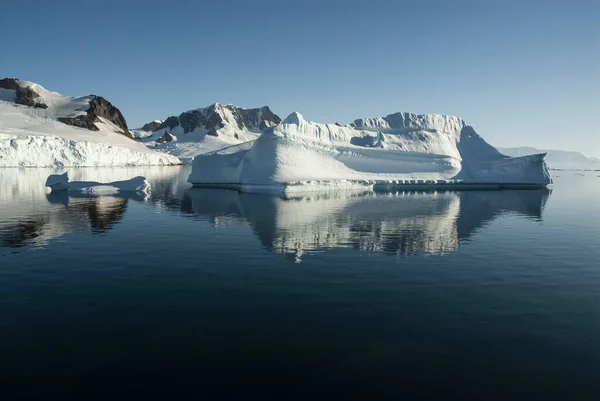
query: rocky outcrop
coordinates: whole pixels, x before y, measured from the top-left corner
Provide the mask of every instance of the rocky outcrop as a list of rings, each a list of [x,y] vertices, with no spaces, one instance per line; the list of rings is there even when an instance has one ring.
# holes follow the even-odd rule
[[[191,110],[183,113],[178,116],[172,116],[168,118],[154,130],[166,129],[171,130],[179,126],[181,126],[185,134],[193,131],[197,128],[201,128],[211,131],[215,131],[227,125],[231,125],[241,130],[262,130],[266,128],[280,123],[281,119],[266,106],[259,108],[245,109],[232,105],[222,105],[217,103],[203,109]]]
[[[80,101],[90,99],[88,105],[87,110],[80,108],[75,109],[76,113],[63,114],[63,116],[58,115],[57,120],[66,124],[94,131],[100,131],[95,123],[102,122],[102,118],[117,127],[116,132],[133,139],[133,136],[128,129],[126,121],[119,109],[114,106],[108,101],[100,96],[90,95],[89,97],[83,98],[76,98],[64,97],[65,101],[74,100]],[[48,106],[40,95],[45,96],[46,91],[40,86],[27,81],[21,81],[16,78],[5,78],[0,80],[0,88],[15,91],[15,103],[31,107],[38,108],[47,109]],[[71,115],[78,114],[85,110],[85,114],[72,117],[64,117]],[[37,87],[39,91],[43,91],[39,93],[35,92]]]
[[[85,115],[74,117],[59,117],[58,120],[66,124],[88,129],[93,131],[97,131],[100,129],[94,124],[102,121],[100,120],[102,118],[110,122],[120,129],[117,132],[130,138],[133,139],[133,136],[128,129],[126,121],[120,110],[113,105],[101,96],[96,96],[92,95],[93,99],[89,102],[89,107]]]
[[[160,126],[154,130],[157,131],[161,129],[167,129],[171,130],[179,126],[179,121],[178,117],[172,116],[166,119],[163,123],[159,125]]]
[[[159,144],[167,142],[171,142],[174,140],[174,136],[167,132],[165,132],[163,136],[157,140],[155,141]]]
[[[15,91],[15,103],[27,106],[38,108],[46,109],[48,107],[44,102],[39,99],[39,94],[36,93],[32,88],[27,86],[23,87],[19,84],[19,79],[15,78],[7,78],[0,80],[0,88],[7,89]]]
[[[144,131],[152,132],[156,131],[160,126],[162,123],[163,122],[157,120],[144,124],[144,126],[140,129]]]

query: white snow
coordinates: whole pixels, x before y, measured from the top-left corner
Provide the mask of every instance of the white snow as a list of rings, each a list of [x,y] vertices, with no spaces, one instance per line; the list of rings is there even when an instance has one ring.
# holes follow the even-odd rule
[[[376,185],[501,185],[505,184],[542,186],[550,183],[551,179],[543,161],[544,154],[515,158],[507,157],[488,144],[459,118],[451,116],[398,113],[377,119],[356,120],[353,125],[343,127],[333,124],[319,124],[305,121],[299,113],[293,113],[277,126],[265,129],[256,141],[233,146],[219,151],[197,156],[194,160],[189,182],[196,186],[230,187],[244,190],[274,188],[286,190],[304,190],[308,187],[372,187]]]
[[[105,119],[96,124],[100,130],[93,131],[64,124],[55,119],[59,117],[73,117],[86,113],[91,97],[72,98],[48,91],[39,85],[24,81],[19,81],[21,86],[28,85],[41,96],[37,99],[48,105],[47,109],[35,108],[16,104],[11,102],[5,91],[0,96],[0,167],[87,166],[169,165],[181,163],[176,157],[151,151],[143,145],[117,132],[119,129]]]
[[[138,139],[142,139],[147,138],[153,135],[155,133],[151,131],[147,131],[140,129],[132,129],[134,130],[130,130],[130,132],[133,136],[134,138]]]
[[[54,191],[68,191],[89,193],[98,194],[107,194],[123,192],[136,192],[146,194],[150,194],[151,187],[145,177],[139,176],[127,180],[103,183],[92,181],[75,181],[69,182],[68,173],[66,172],[62,174],[52,174],[47,178],[45,186],[50,188]]]
[[[260,134],[260,130],[248,129],[245,127],[241,130],[237,125],[235,118],[227,107],[232,105],[222,105],[217,103],[206,107],[188,111],[204,113],[216,113],[220,114],[223,120],[223,127],[216,130],[218,137],[207,135],[210,130],[199,127],[188,133],[184,133],[184,128],[180,125],[172,129],[163,129],[149,133],[147,131],[133,130],[132,133],[135,137],[141,139],[141,142],[153,150],[170,154],[177,157],[184,162],[190,163],[195,156],[219,150],[226,147],[249,141],[253,141],[257,139]],[[167,142],[160,144],[155,142],[163,136],[166,131],[177,138],[177,141]]]

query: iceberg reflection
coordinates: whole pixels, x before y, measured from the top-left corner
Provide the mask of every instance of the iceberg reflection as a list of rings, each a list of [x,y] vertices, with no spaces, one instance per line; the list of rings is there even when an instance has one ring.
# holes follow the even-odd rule
[[[106,232],[121,220],[126,212],[129,201],[152,202],[158,205],[170,201],[178,193],[183,193],[184,189],[177,178],[181,172],[181,167],[147,167],[145,168],[117,168],[71,169],[74,179],[86,181],[116,181],[143,174],[147,175],[152,181],[157,183],[157,195],[150,199],[147,195],[134,192],[123,192],[111,195],[100,196],[92,194],[62,191],[49,192],[44,183],[49,174],[53,174],[57,171],[47,168],[31,169],[9,168],[0,169],[0,247],[17,248],[28,246],[38,247],[46,245],[49,240],[74,232],[96,234]]]
[[[345,247],[368,252],[381,252],[398,256],[418,254],[443,255],[454,251],[479,228],[488,222],[506,213],[514,213],[536,220],[541,220],[543,209],[551,191],[545,188],[528,190],[482,191],[407,192],[385,193],[337,193],[301,196],[286,198],[263,194],[250,194],[224,190],[192,189],[188,191],[194,214],[210,218],[217,225],[228,225],[241,220],[247,220],[263,246],[270,251],[284,254],[300,262],[304,254],[323,251],[330,248]]]
[[[145,203],[172,212],[174,218],[182,217],[209,221],[217,227],[249,225],[263,247],[299,262],[305,255],[337,248],[347,248],[361,251],[401,256],[418,254],[443,255],[454,251],[486,223],[506,214],[516,214],[539,221],[551,191],[547,189],[484,191],[465,191],[343,192],[296,194],[292,197],[253,193],[242,193],[232,190],[190,188],[185,181],[189,168],[172,168],[134,169],[73,169],[73,176],[81,180],[113,181],[137,175],[147,176],[152,186],[152,193],[147,197],[134,193],[111,196],[99,196],[62,192],[49,193],[43,185],[50,171],[46,169],[0,169],[0,247],[15,248],[27,246],[44,246],[50,240],[73,232],[94,234],[106,232],[121,221],[132,201]]]

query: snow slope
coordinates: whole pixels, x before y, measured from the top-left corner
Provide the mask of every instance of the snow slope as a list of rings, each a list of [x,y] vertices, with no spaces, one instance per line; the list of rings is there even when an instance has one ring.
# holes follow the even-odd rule
[[[292,113],[279,125],[265,129],[256,142],[239,144],[195,158],[189,181],[196,186],[221,186],[249,190],[265,187],[290,190],[299,185],[299,190],[346,187],[351,186],[370,187],[383,184],[408,185],[503,184],[544,186],[552,182],[544,163],[544,154],[513,158],[503,155],[485,141],[460,118],[442,115],[419,115],[407,113],[396,113],[383,118],[357,120],[349,126],[306,122],[299,113]]]
[[[259,136],[262,129],[277,124],[282,120],[266,106],[259,108],[246,109],[230,104],[224,105],[216,103],[207,107],[187,111],[177,116],[172,116],[163,121],[154,131],[148,131],[141,129],[132,131],[133,135],[151,149],[173,155],[184,161],[191,161],[196,155],[221,149],[225,147],[249,141],[253,141]],[[160,141],[167,133],[175,138],[172,142]]]
[[[32,89],[39,96],[34,100],[40,104],[44,104],[46,108],[32,107],[14,103],[14,91],[3,89],[0,94],[0,167],[85,166],[173,165],[181,162],[175,157],[152,151],[122,133],[122,129],[109,120],[101,117],[95,123],[96,131],[65,124],[57,119],[62,118],[74,119],[85,115],[93,96],[79,97],[75,98],[48,91],[39,85],[26,81],[19,80],[19,84]]]

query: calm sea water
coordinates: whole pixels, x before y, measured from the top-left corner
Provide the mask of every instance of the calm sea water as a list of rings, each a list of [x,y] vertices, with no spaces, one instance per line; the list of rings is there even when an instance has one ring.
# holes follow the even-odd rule
[[[163,396],[168,399],[402,399],[600,399],[600,172],[555,172],[555,185],[549,190],[307,195],[289,199],[230,191],[190,189],[186,181],[188,168],[171,168],[70,170],[71,179],[111,181],[145,174],[154,188],[150,197],[73,197],[47,194],[43,186],[48,170],[0,169],[0,382],[3,398],[76,399]]]

